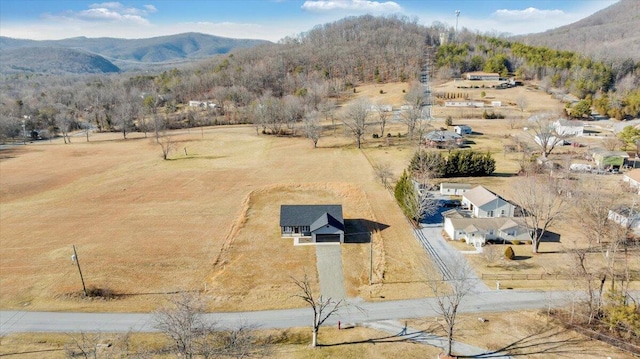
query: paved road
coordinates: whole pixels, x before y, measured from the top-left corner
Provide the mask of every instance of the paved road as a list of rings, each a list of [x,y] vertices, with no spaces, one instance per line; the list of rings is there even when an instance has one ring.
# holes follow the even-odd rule
[[[329,244],[325,245],[316,245],[317,267],[320,285],[321,295],[325,298],[331,298],[335,301],[347,298],[344,283],[344,278],[341,253],[341,245]]]
[[[430,226],[415,230],[416,237],[441,273],[444,280],[452,280],[460,274],[455,272],[466,260],[463,255],[456,249],[446,242],[441,233],[444,228],[441,226]],[[489,289],[486,285],[477,275],[473,269],[469,267],[469,272],[464,273],[465,277],[471,281],[473,285],[470,293],[479,293],[488,291]]]
[[[97,331],[110,332],[142,332],[155,331],[153,315],[148,313],[72,313],[48,312],[0,311],[0,334],[15,332],[93,332]],[[540,309],[568,304],[572,295],[577,293],[566,292],[549,294],[544,292],[489,291],[466,297],[459,309],[459,313],[488,312],[503,312]],[[352,307],[346,308],[326,322],[326,325],[336,325],[339,320],[345,323],[360,323],[374,321],[437,316],[434,299],[423,299],[381,302],[366,302],[358,303],[358,308]],[[226,313],[212,313],[206,315],[207,320],[215,321],[220,328],[231,328],[241,322],[261,328],[284,328],[308,326],[311,321],[312,311],[307,308],[296,309]]]

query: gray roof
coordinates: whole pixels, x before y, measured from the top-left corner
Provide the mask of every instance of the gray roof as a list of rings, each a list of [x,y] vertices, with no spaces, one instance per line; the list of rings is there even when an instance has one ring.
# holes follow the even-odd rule
[[[463,137],[454,132],[448,131],[443,131],[435,130],[437,131],[432,131],[424,135],[424,139],[436,142],[454,141],[462,138]]]
[[[481,206],[494,200],[499,198],[499,196],[482,186],[475,186],[472,190],[465,192],[463,196],[476,206]]]
[[[332,225],[337,228],[344,229],[344,223],[341,205],[281,205],[280,218],[280,226],[311,226],[324,215],[328,214],[333,219],[326,218],[327,223]],[[343,226],[341,227],[337,227],[334,223],[335,220]]]
[[[338,220],[328,213],[324,213],[314,222],[310,225],[310,231],[313,232],[327,225],[329,225],[337,229],[344,231],[344,223]]]

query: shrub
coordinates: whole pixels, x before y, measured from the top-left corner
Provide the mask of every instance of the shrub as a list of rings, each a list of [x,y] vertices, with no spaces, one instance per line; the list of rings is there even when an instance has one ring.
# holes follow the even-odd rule
[[[447,125],[445,126],[452,126],[453,124],[453,120],[451,116],[447,116],[445,124]]]
[[[504,254],[506,259],[512,260],[515,258],[515,254],[511,246],[510,246],[505,249],[505,253]]]
[[[380,94],[384,94],[384,93],[383,89],[380,89],[379,92]]]
[[[514,245],[520,245],[521,242],[518,240],[514,240],[510,242]]]

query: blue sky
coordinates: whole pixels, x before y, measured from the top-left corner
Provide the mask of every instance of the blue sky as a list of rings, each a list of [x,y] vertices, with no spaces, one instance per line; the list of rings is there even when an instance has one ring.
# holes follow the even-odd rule
[[[188,32],[199,32],[226,37],[263,39],[277,41],[286,36],[294,36],[311,29],[316,25],[334,21],[347,16],[367,14],[379,15],[399,14],[418,19],[419,24],[428,25],[438,21],[454,27],[456,21],[455,10],[461,10],[458,22],[459,30],[464,27],[474,31],[519,34],[539,32],[574,22],[614,3],[618,0],[397,0],[393,1],[381,0],[190,0],[173,1],[169,0],[121,1],[106,2],[74,0],[0,0],[0,35],[17,38],[36,39],[60,39],[78,36],[99,37],[142,38]]]

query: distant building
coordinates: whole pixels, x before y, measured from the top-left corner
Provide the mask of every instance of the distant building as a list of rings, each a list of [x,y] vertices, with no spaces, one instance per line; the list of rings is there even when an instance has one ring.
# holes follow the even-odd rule
[[[467,72],[466,75],[467,80],[475,80],[494,81],[499,81],[500,77],[501,76],[497,73],[477,72]]]
[[[480,101],[445,101],[445,107],[484,107],[484,102]]]
[[[582,136],[584,131],[584,125],[581,121],[573,120],[560,119],[552,124],[554,128],[556,133],[561,136]]]
[[[218,105],[212,102],[208,101],[189,101],[188,105],[190,106],[188,107],[210,108],[214,108],[218,107]]]
[[[464,125],[459,125],[454,127],[454,132],[455,132],[460,135],[472,134],[472,129],[470,126]]]
[[[634,229],[640,228],[640,213],[631,207],[623,205],[621,205],[609,210],[608,218],[621,226]]]
[[[471,184],[463,183],[444,183],[444,182],[440,184],[440,194],[445,195],[462,195],[473,188]]]
[[[437,131],[432,131],[424,135],[425,145],[432,147],[436,147],[441,148],[449,146],[447,145],[461,146],[464,144],[464,140],[462,136],[454,132],[450,131],[445,131],[435,130]]]

